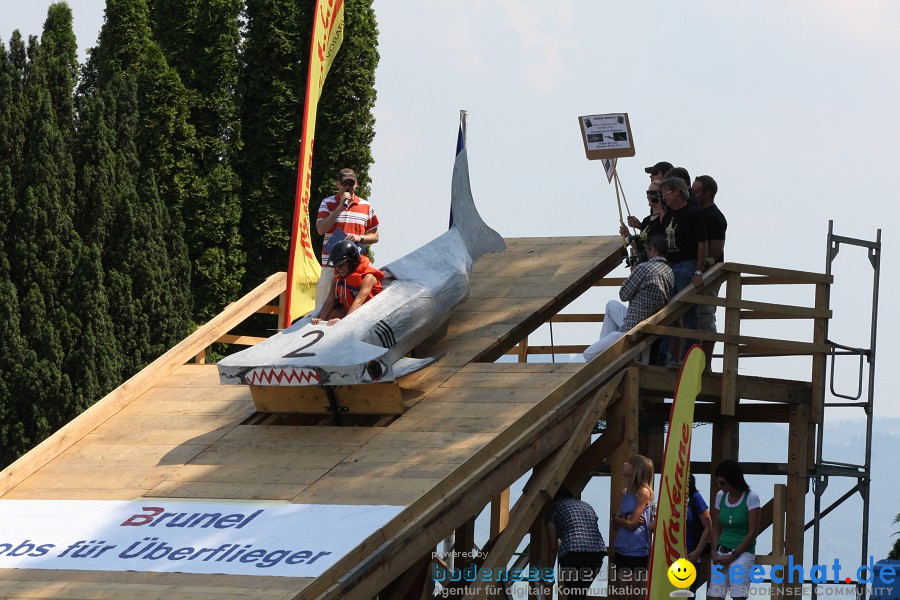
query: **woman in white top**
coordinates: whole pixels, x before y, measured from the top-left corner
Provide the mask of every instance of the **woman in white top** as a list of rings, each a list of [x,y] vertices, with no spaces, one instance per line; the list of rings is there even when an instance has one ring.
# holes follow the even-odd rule
[[[747,599],[749,593],[749,576],[755,561],[755,541],[759,532],[760,512],[760,501],[758,495],[749,488],[739,464],[732,460],[725,460],[717,466],[715,473],[716,481],[720,488],[712,509],[713,554],[707,599],[724,599],[727,591],[733,600]],[[733,566],[738,564],[741,568],[732,574]]]

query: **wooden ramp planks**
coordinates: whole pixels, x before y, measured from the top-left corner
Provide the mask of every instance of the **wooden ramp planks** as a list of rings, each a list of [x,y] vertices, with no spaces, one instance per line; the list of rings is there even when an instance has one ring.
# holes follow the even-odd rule
[[[447,336],[434,347],[443,357],[434,365],[402,380],[403,399],[412,409],[386,428],[255,426],[240,424],[255,411],[247,387],[219,385],[214,365],[174,365],[129,401],[125,400],[53,447],[54,458],[32,457],[34,472],[28,477],[22,470],[6,481],[16,481],[2,498],[119,499],[158,497],[283,501],[305,503],[411,504],[423,498],[462,464],[577,372],[584,365],[510,364],[472,363],[473,359],[493,360],[576,296],[618,264],[619,238],[538,238],[509,240],[509,251],[480,261],[473,272],[471,297],[450,319]],[[311,581],[305,579],[178,574],[0,570],[0,597],[133,598],[289,598]]]

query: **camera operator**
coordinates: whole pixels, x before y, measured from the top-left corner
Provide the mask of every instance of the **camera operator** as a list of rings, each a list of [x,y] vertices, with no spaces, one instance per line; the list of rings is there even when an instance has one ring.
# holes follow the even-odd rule
[[[663,235],[650,236],[645,245],[649,259],[643,263],[632,266],[632,273],[624,282],[618,295],[623,302],[630,302],[627,308],[621,303],[612,299],[607,303],[600,338],[584,352],[585,360],[590,361],[612,345],[636,325],[653,314],[666,304],[674,292],[674,275],[666,259],[667,243]]]
[[[661,194],[659,190],[660,180],[650,182],[646,193],[650,214],[641,221],[632,215],[628,216],[627,221],[629,226],[638,229],[639,233],[630,237],[624,224],[620,224],[620,233],[632,247],[631,255],[626,263],[630,266],[646,261],[647,257],[644,246],[648,238],[654,235],[663,235],[662,221],[664,214],[664,208],[661,198]]]

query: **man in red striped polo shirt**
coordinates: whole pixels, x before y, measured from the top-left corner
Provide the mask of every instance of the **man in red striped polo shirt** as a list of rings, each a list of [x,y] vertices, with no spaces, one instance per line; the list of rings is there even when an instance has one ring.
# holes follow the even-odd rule
[[[332,234],[339,229],[346,235],[348,240],[361,246],[361,253],[365,254],[366,247],[379,241],[378,227],[379,221],[374,209],[368,201],[356,195],[358,180],[356,173],[351,169],[345,168],[339,171],[337,180],[338,190],[335,195],[321,200],[316,223],[316,228],[319,234],[324,235],[322,255],[322,272],[317,287],[316,306],[321,307],[326,299],[334,274],[334,269],[327,264],[329,256],[327,250]]]

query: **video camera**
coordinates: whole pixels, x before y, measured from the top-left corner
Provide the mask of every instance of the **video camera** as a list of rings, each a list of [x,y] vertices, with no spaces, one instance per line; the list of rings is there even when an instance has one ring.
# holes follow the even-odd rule
[[[647,261],[648,257],[643,240],[639,234],[625,236],[625,240],[628,245],[628,250],[625,259],[625,266],[630,268]]]

